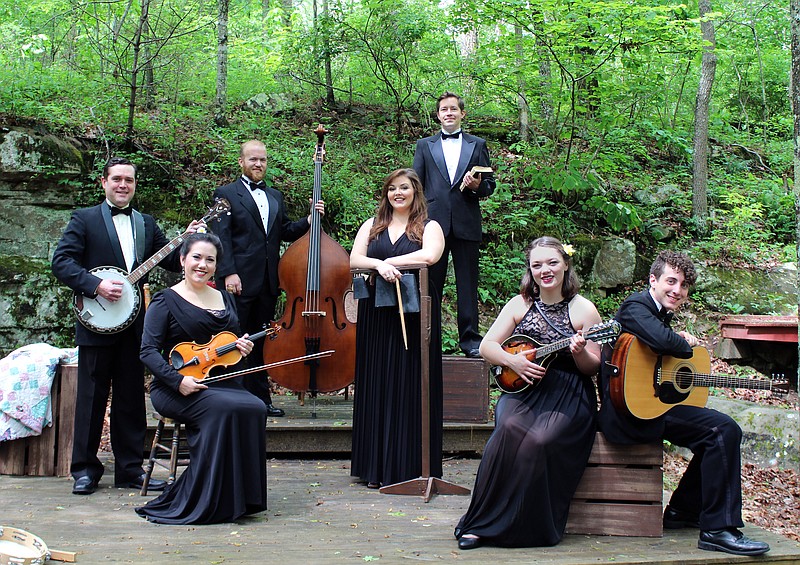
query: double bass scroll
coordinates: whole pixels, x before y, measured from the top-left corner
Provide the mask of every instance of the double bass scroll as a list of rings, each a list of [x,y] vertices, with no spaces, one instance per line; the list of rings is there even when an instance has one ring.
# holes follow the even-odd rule
[[[268,364],[281,358],[305,356],[332,349],[336,352],[329,357],[308,361],[301,369],[280,367],[269,371],[271,378],[279,385],[296,392],[333,392],[343,389],[353,382],[355,373],[355,323],[348,320],[345,310],[345,297],[351,290],[351,281],[349,253],[321,229],[321,214],[312,206],[310,227],[307,233],[290,245],[283,255],[278,266],[279,284],[286,294],[286,304],[283,316],[276,322],[282,330],[274,340],[263,346],[264,363]],[[318,137],[314,155],[314,182],[312,200],[314,204],[321,199],[322,167],[325,151],[324,146],[325,128],[320,124],[315,132]]]

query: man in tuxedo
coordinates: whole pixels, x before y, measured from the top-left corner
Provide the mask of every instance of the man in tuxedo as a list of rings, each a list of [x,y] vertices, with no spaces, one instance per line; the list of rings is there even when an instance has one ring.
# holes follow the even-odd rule
[[[223,216],[212,228],[220,238],[224,252],[217,265],[216,279],[218,285],[234,295],[242,331],[252,334],[262,330],[264,325],[274,319],[277,300],[279,296],[278,266],[281,241],[295,241],[307,231],[310,225],[310,215],[293,222],[286,215],[282,193],[264,182],[267,160],[265,144],[256,140],[250,140],[241,146],[238,162],[242,173],[237,180],[216,190],[213,196],[227,199],[231,206],[229,215]],[[265,402],[269,417],[284,416],[284,410],[273,406],[266,372],[257,372],[244,376],[244,386]],[[263,365],[263,357],[252,355],[247,358],[252,367]],[[320,213],[324,213],[324,203],[320,200],[314,206]]]
[[[110,430],[115,470],[115,485],[140,489],[144,478],[142,465],[146,428],[146,415],[143,365],[139,358],[140,341],[143,328],[144,308],[141,308],[132,324],[117,333],[98,333],[76,322],[76,343],[79,349],[78,380],[71,473],[74,479],[73,493],[85,495],[94,493],[105,469],[97,456],[110,391],[112,393]],[[136,190],[136,166],[125,158],[112,158],[104,165],[101,182],[106,198],[102,204],[74,211],[52,257],[52,270],[55,276],[78,295],[115,302],[123,296],[124,287],[121,279],[96,277],[89,270],[103,266],[115,266],[128,273],[169,243],[152,216],[135,211],[130,204]],[[174,252],[161,263],[173,272],[180,269],[178,253]],[[150,479],[150,488],[162,491],[166,482]],[[188,229],[193,232],[201,224],[193,221]],[[147,277],[143,277],[138,283],[140,290]]]
[[[441,132],[417,141],[412,167],[422,180],[427,201],[429,217],[440,224],[445,236],[445,248],[441,258],[430,270],[430,282],[438,292],[442,293],[447,272],[448,256],[452,254],[457,293],[457,316],[460,348],[469,357],[480,357],[479,348],[482,337],[479,332],[478,299],[479,251],[482,233],[479,199],[491,195],[497,185],[492,174],[471,173],[474,166],[491,167],[486,140],[461,131],[462,121],[466,115],[463,98],[450,92],[446,92],[437,99],[437,116],[442,128]]]
[[[665,510],[663,524],[666,529],[699,528],[698,548],[706,550],[720,551],[738,555],[759,555],[769,551],[769,545],[746,537],[737,529],[744,526],[741,515],[742,500],[740,446],[742,431],[732,418],[713,409],[677,404],[661,416],[650,420],[638,419],[614,406],[609,399],[609,379],[620,378],[617,370],[608,361],[607,349],[601,368],[600,382],[602,403],[598,425],[608,440],[618,443],[639,443],[665,440],[692,451],[693,456]],[[624,331],[635,336],[657,354],[686,359],[691,358],[699,340],[689,332],[672,330],[670,325],[673,315],[687,299],[689,289],[696,281],[696,270],[690,258],[682,253],[662,251],[652,265],[649,277],[649,289],[630,296],[621,305],[615,317]]]

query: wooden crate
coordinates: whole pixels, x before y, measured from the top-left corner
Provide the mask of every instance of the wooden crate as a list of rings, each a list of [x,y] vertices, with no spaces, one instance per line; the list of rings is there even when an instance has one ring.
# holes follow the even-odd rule
[[[59,365],[51,389],[53,424],[44,429],[41,435],[0,443],[0,474],[44,476],[69,476],[73,441],[73,432],[77,386],[77,364]]]
[[[609,443],[598,431],[588,465],[572,501],[566,529],[567,533],[580,534],[656,537],[662,537],[663,455],[662,442],[632,445],[617,445]]]
[[[486,423],[489,417],[488,364],[485,360],[458,356],[443,356],[442,362],[443,374],[444,406],[443,421],[456,422],[463,422]]]

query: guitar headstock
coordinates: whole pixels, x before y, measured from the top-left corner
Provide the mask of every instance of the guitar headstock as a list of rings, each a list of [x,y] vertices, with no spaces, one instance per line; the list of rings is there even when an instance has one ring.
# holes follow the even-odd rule
[[[225,214],[229,213],[231,206],[229,201],[224,198],[216,198],[214,204],[205,215],[201,219],[201,221],[207,224]]]
[[[769,390],[775,394],[781,395],[785,395],[789,393],[790,389],[789,380],[785,379],[785,374],[772,374],[771,377],[770,388]]]
[[[271,340],[275,340],[278,334],[283,327],[273,321],[273,324],[269,326],[265,325],[264,327],[265,335]]]
[[[621,324],[614,319],[610,320],[610,321],[592,326],[584,335],[585,339],[601,344],[615,340],[621,332]]]

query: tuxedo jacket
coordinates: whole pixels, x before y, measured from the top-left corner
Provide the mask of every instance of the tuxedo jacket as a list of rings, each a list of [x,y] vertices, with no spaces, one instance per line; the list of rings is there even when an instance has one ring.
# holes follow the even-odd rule
[[[645,290],[628,297],[621,305],[615,317],[622,327],[622,331],[632,334],[658,354],[687,359],[693,356],[693,351],[687,341],[670,328],[672,314],[665,309],[659,310],[649,291]],[[647,421],[618,412],[612,403],[609,394],[609,380],[615,377],[615,368],[611,363],[611,347],[605,346],[603,350],[600,374],[601,407],[598,422],[600,429],[609,440],[616,443],[644,443],[659,440],[664,436],[664,415]]]
[[[57,279],[77,293],[93,297],[101,279],[88,272],[95,267],[114,266],[128,272],[108,205],[104,202],[97,206],[76,210],[73,214],[59,241],[53,256],[51,265],[53,273]],[[76,345],[81,346],[98,346],[111,345],[129,332],[135,332],[137,336],[141,336],[144,312],[142,307],[134,323],[123,331],[115,334],[100,334],[87,329],[76,320]],[[153,217],[147,214],[141,214],[144,222],[144,234],[135,233],[135,241],[144,240],[141,261],[145,261],[170,242],[157,225]],[[159,264],[172,271],[180,271],[179,253],[176,249]],[[148,280],[146,276],[138,281],[140,287]],[[139,264],[139,258],[133,264],[134,270]]]
[[[491,195],[495,188],[496,184],[493,174],[484,174],[477,192],[465,188],[463,192],[459,188],[465,174],[475,165],[491,167],[486,140],[463,132],[460,157],[453,184],[450,182],[441,142],[441,134],[438,134],[418,140],[413,161],[413,167],[422,181],[428,205],[428,216],[440,224],[445,236],[452,235],[457,238],[472,241],[480,241],[482,237],[481,217],[479,199]]]
[[[221,239],[223,250],[222,258],[218,261],[216,275],[218,287],[223,288],[225,276],[238,274],[242,282],[242,296],[255,296],[264,293],[279,295],[278,267],[281,241],[295,241],[309,229],[307,216],[293,222],[287,217],[282,193],[268,185],[265,190],[269,203],[268,227],[266,231],[258,208],[248,188],[241,179],[216,189],[214,196],[227,199],[231,204],[230,214],[221,216],[219,222],[214,222],[210,227]]]

